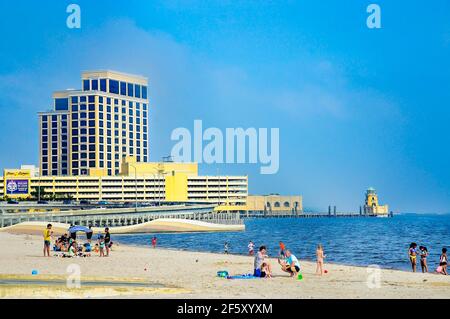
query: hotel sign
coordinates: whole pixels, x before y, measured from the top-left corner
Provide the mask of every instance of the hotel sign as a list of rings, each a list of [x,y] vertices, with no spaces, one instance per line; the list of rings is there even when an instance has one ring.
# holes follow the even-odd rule
[[[4,192],[6,196],[13,197],[27,197],[30,193],[30,175],[31,175],[29,170],[4,170]]]

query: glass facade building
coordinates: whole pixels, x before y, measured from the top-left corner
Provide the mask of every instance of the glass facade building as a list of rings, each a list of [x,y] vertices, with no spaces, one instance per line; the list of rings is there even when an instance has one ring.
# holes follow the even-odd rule
[[[53,96],[54,104],[51,111],[39,113],[40,147],[40,171],[42,176],[91,175],[113,176],[120,174],[120,164],[123,157],[134,156],[138,162],[147,162],[149,158],[148,131],[149,124],[148,79],[143,77],[112,71],[89,71],[82,73],[82,90],[70,90],[54,92]]]

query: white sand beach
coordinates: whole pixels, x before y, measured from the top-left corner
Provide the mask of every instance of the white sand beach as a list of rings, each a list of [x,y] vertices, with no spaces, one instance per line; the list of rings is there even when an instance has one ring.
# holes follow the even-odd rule
[[[380,270],[380,288],[369,288],[367,282],[370,275],[367,268],[328,264],[324,267],[329,271],[323,277],[315,275],[315,263],[300,260],[302,268],[303,280],[290,278],[279,269],[276,259],[269,260],[274,270],[274,279],[250,279],[232,280],[217,277],[217,271],[226,270],[231,274],[242,274],[252,272],[253,257],[147,248],[121,245],[114,247],[110,257],[101,258],[95,255],[85,258],[42,257],[42,237],[37,235],[0,233],[0,281],[6,279],[65,280],[68,275],[67,267],[72,264],[78,264],[81,270],[82,288],[69,290],[53,285],[30,285],[26,287],[0,284],[0,296],[4,298],[28,297],[39,298],[122,297],[131,298],[303,298],[432,298],[450,298],[450,276],[415,273],[392,270]],[[114,282],[127,281],[157,284],[163,288],[136,289],[97,287],[90,287],[88,294],[83,284],[85,280]],[[37,270],[39,275],[31,276],[32,270]]]

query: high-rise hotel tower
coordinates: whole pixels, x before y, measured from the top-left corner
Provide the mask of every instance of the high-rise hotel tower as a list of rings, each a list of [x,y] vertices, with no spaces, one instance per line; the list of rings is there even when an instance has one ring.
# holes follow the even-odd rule
[[[39,113],[40,147],[40,171],[42,176],[87,175],[111,176],[119,174],[122,158],[126,156],[134,156],[138,162],[147,162],[149,154],[148,137],[148,80],[144,77],[112,71],[90,71],[82,73],[82,90],[72,90],[58,91],[53,94],[54,105],[51,111]]]

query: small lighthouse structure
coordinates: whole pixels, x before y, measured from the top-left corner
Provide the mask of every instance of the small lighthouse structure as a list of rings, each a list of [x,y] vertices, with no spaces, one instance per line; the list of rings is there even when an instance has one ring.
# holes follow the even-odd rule
[[[366,192],[365,194],[365,198],[364,213],[367,215],[381,217],[388,217],[389,215],[389,210],[388,205],[380,205],[379,203],[378,196],[375,189],[373,187],[369,187]]]

